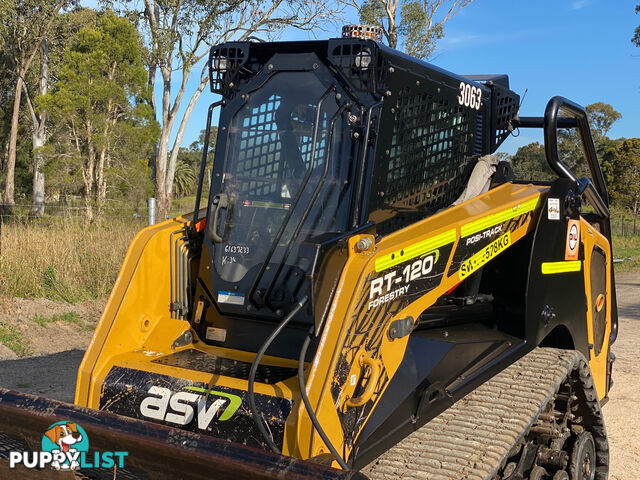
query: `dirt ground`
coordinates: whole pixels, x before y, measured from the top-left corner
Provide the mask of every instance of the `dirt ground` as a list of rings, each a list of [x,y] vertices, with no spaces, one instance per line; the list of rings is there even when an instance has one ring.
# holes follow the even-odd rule
[[[0,323],[12,325],[19,329],[22,338],[26,343],[29,352],[39,355],[20,358],[0,343],[0,386],[26,392],[72,402],[75,386],[76,372],[104,304],[98,301],[72,305],[41,299],[33,300],[0,298]],[[640,470],[640,273],[626,274],[617,277],[617,293],[620,322],[618,339],[613,348],[617,358],[613,371],[614,386],[608,402],[603,408],[610,441],[611,457],[610,480],[638,480]],[[76,312],[82,320],[78,325],[58,321],[43,327],[32,321],[36,315],[53,316],[71,311]]]
[[[612,349],[616,357],[613,372],[614,385],[610,393],[610,399],[603,408],[611,452],[610,480],[637,480],[640,476],[640,273],[620,275],[616,280],[619,318],[619,333],[618,338]]]

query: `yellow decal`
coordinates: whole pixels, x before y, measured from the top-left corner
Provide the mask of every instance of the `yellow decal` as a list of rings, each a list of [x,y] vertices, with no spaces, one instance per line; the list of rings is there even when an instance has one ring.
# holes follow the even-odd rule
[[[599,294],[596,301],[596,312],[600,312],[602,309],[605,303],[605,297],[603,294]]]
[[[402,249],[380,257],[375,260],[375,271],[379,272],[414,258],[448,244],[453,243],[456,239],[456,230],[452,229],[436,236],[408,246]]]
[[[576,272],[581,270],[581,266],[582,262],[579,260],[574,261],[545,262],[541,266],[541,270],[543,274],[552,274],[572,272]]]
[[[461,231],[461,236],[465,237],[486,229],[497,224],[511,219],[528,212],[537,209],[541,204],[541,198],[537,197],[516,206],[488,216],[479,219],[462,226]]]
[[[486,247],[475,254],[467,260],[462,263],[459,272],[459,279],[463,279],[471,274],[505,249],[510,246],[511,242],[510,236],[510,232],[506,232],[505,234],[498,238]]]

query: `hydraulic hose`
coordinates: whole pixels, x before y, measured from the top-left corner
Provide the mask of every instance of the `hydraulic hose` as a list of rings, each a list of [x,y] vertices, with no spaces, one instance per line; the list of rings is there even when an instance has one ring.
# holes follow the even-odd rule
[[[321,426],[313,410],[306,392],[304,376],[304,365],[306,353],[312,337],[314,329],[313,325],[310,329],[301,349],[298,365],[298,377],[300,393],[307,413],[314,427],[327,447],[335,458],[338,463],[343,470],[349,470],[349,469],[346,463],[335,448]]]
[[[274,442],[271,434],[266,428],[264,424],[264,420],[259,416],[256,405],[254,389],[255,378],[258,366],[266,351],[274,340],[291,320],[304,306],[309,298],[305,297],[299,301],[293,309],[280,323],[265,341],[259,350],[251,366],[248,382],[248,393],[252,419],[253,419],[266,442],[273,452],[277,453],[281,453]]]

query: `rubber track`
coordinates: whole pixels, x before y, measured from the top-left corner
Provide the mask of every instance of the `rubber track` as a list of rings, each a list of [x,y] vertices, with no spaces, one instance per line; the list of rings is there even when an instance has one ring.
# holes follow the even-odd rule
[[[412,479],[457,480],[492,480],[504,465],[513,446],[521,440],[535,422],[539,414],[569,375],[580,383],[579,387],[584,393],[583,403],[592,426],[598,452],[598,463],[596,479],[606,479],[608,470],[608,446],[599,403],[585,358],[578,351],[537,348],[464,397],[447,410],[396,445],[362,470],[371,480]]]

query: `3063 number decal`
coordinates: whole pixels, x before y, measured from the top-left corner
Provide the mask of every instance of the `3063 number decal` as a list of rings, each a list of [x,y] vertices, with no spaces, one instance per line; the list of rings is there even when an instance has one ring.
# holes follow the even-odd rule
[[[471,109],[479,110],[481,106],[482,102],[482,91],[479,87],[475,87],[471,85],[461,81],[459,87],[460,91],[458,96],[457,96],[459,104],[463,106],[473,108]]]

